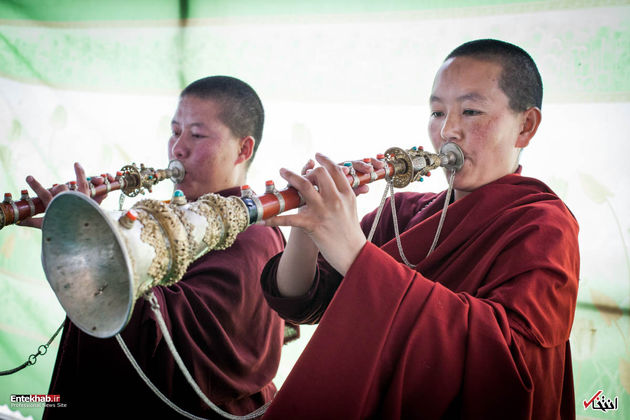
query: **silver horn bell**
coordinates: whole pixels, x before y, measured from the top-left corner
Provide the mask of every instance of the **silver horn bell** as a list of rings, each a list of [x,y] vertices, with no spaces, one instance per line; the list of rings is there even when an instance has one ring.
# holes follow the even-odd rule
[[[168,286],[180,280],[191,262],[210,250],[227,248],[248,225],[248,210],[240,198],[207,194],[189,204],[179,190],[170,203],[148,199],[137,202],[130,211],[104,211],[88,196],[77,192],[69,191],[57,195],[48,206],[42,228],[42,262],[45,274],[60,303],[73,323],[86,333],[99,338],[111,337],[123,330],[131,317],[135,301],[157,285]]]
[[[129,320],[136,297],[134,287],[132,265],[123,239],[114,223],[100,207],[93,200],[78,192],[69,191],[55,197],[47,210],[42,229],[42,260],[44,271],[51,287],[71,320],[83,331],[100,338],[110,337],[121,331]]]

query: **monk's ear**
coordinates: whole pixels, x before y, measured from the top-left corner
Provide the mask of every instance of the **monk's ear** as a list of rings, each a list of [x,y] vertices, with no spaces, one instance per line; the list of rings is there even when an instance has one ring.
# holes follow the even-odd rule
[[[239,150],[237,158],[235,164],[239,164],[240,163],[245,162],[251,158],[253,154],[255,143],[255,139],[251,136],[247,136],[240,139],[239,142]]]
[[[540,109],[537,107],[531,107],[522,113],[521,130],[519,134],[516,142],[515,147],[520,148],[526,147],[534,136],[540,124],[542,115]]]

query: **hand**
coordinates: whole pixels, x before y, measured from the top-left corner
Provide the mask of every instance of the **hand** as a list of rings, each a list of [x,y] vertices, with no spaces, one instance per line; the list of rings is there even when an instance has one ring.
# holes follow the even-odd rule
[[[286,169],[280,171],[281,176],[300,192],[306,203],[298,214],[272,217],[265,222],[267,226],[292,226],[300,228],[308,235],[328,262],[344,276],[367,240],[360,227],[357,214],[355,194],[346,178],[347,168],[340,167],[324,155],[317,154],[316,159],[322,166],[311,170],[306,176],[300,176]],[[315,190],[314,185],[318,187],[319,191]],[[313,166],[307,163],[308,167]]]
[[[370,173],[376,170],[384,168],[386,164],[382,161],[378,160],[374,158],[369,158],[369,163],[364,160],[352,161],[352,166],[357,172],[366,173]],[[353,189],[356,196],[369,192],[369,185],[365,184]],[[348,173],[344,171],[346,174]]]
[[[369,162],[362,160],[356,160],[351,162],[353,167],[357,172],[364,173],[370,173],[385,167],[385,162],[373,158],[369,158]],[[315,162],[311,159],[310,159],[303,168],[301,173],[303,176],[308,174],[314,168]],[[359,186],[353,190],[356,196],[369,192],[369,186],[365,184]],[[350,169],[342,164],[338,164],[342,169],[345,175],[349,174]]]
[[[115,181],[115,177],[108,173],[100,176],[95,176],[91,177],[89,182],[95,187],[96,187],[105,183],[104,175],[110,183]],[[106,192],[105,194],[101,194],[91,198],[95,201],[100,205],[107,196]],[[86,191],[80,191],[89,195],[89,187]],[[78,163],[76,164],[80,167]],[[86,186],[87,188],[87,183]]]
[[[26,181],[31,188],[36,194],[41,201],[45,208],[47,208],[54,196],[69,189],[65,184],[57,185],[49,190],[45,188],[32,176],[27,176]],[[77,190],[89,196],[89,188],[87,179],[83,168],[79,163],[75,163],[74,167],[77,183]],[[43,217],[30,217],[19,222],[19,225],[41,229],[43,221]],[[90,182],[92,182],[95,186],[104,183],[103,177],[93,177]],[[103,196],[96,197],[95,200],[100,204],[107,195],[101,195]],[[115,180],[109,173],[107,176],[110,181]]]

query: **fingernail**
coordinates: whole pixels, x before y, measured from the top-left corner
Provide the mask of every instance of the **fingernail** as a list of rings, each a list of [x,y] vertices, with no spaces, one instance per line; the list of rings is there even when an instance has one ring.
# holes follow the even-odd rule
[[[29,176],[26,177],[26,182],[31,182],[33,179],[33,177],[29,175]]]

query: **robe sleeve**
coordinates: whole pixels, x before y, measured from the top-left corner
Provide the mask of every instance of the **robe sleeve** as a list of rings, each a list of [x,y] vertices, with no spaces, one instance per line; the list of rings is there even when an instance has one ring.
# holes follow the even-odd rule
[[[271,307],[284,319],[296,324],[315,324],[319,322],[342,279],[341,275],[335,270],[320,255],[318,262],[312,286],[304,295],[295,297],[283,297],[277,287],[277,269],[282,254],[278,254],[267,263],[261,275],[261,284],[265,298]]]
[[[526,224],[513,229],[506,225],[508,233],[487,275],[487,280],[478,293],[456,292],[401,264],[375,245],[366,244],[342,281],[310,342],[270,408],[266,418],[287,418],[298,413],[305,418],[452,418],[558,418],[572,411],[572,385],[563,381],[570,376],[570,362],[566,363],[568,338],[576,301],[579,263],[576,222],[563,214],[544,211],[530,216]],[[459,270],[459,276],[467,276],[466,270]],[[480,259],[486,250],[478,249]],[[309,397],[300,398],[298,392]]]

